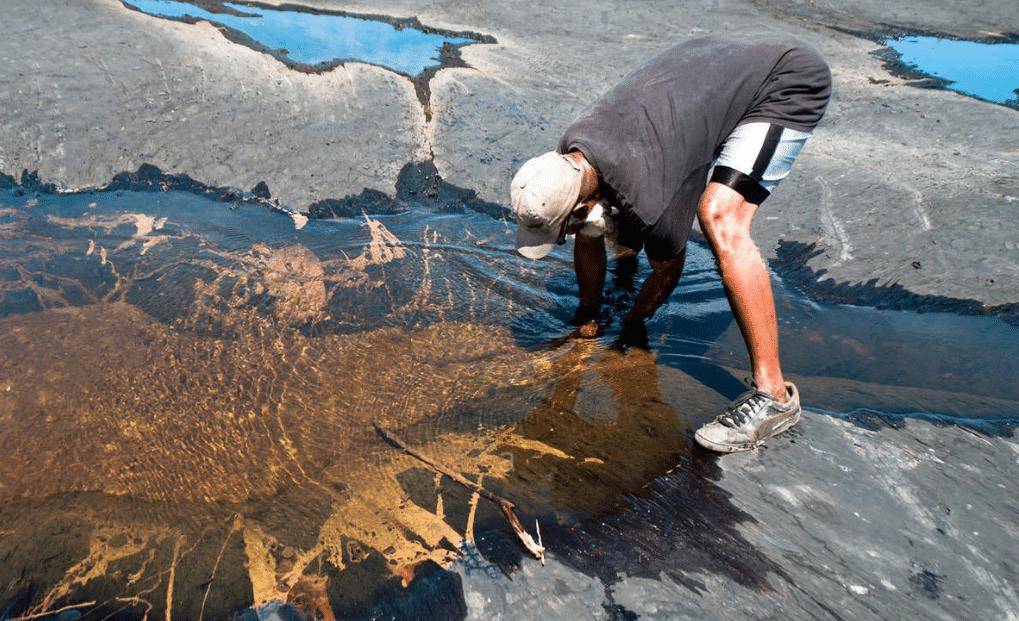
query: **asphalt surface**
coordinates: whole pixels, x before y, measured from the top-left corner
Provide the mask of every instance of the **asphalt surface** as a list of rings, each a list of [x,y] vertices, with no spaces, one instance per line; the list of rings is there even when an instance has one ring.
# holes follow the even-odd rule
[[[689,489],[678,476],[662,476],[644,496],[630,499],[620,513],[604,519],[569,541],[582,553],[552,554],[546,568],[528,560],[511,576],[479,570],[469,557],[458,566],[471,618],[621,618],[664,619],[734,618],[955,619],[970,617],[1014,619],[1018,613],[1014,546],[1016,505],[1013,499],[1002,502],[1018,469],[1015,442],[990,441],[957,428],[939,428],[914,421],[899,429],[867,430],[844,422],[806,417],[793,442],[755,453],[720,458],[712,489],[701,492],[714,501],[700,512],[689,510]],[[577,542],[609,551],[595,553]]]

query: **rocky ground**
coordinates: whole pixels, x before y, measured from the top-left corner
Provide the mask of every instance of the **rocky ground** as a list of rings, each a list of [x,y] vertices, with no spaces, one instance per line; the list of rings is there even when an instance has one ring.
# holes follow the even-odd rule
[[[622,510],[561,541],[545,537],[552,552],[546,568],[528,560],[512,575],[480,570],[469,556],[458,565],[470,619],[560,618],[651,619],[755,618],[838,619],[900,619],[1019,618],[1015,541],[1019,508],[1011,492],[1019,467],[1019,448],[1013,440],[989,439],[955,427],[943,428],[912,420],[899,429],[867,430],[833,418],[807,415],[792,443],[778,442],[758,453],[723,457],[695,483],[679,472],[659,478],[646,493],[628,500]]]
[[[894,283],[906,300],[961,299],[967,312],[1019,304],[1019,151],[1016,147],[1019,112],[947,91],[913,87],[887,70],[875,37],[897,27],[979,38],[1019,32],[1019,12],[1006,0],[959,6],[955,3],[698,0],[689,2],[477,3],[413,0],[364,3],[306,0],[309,6],[418,18],[429,26],[492,35],[498,43],[468,46],[461,53],[469,67],[444,69],[430,82],[432,118],[427,120],[410,80],[383,69],[352,62],[320,75],[296,72],[267,55],[228,41],[210,24],[180,24],[128,11],[116,0],[66,0],[56,3],[8,0],[0,46],[0,172],[17,178],[26,170],[64,190],[102,185],[145,162],[209,185],[248,189],[264,181],[275,198],[296,211],[372,189],[392,196],[404,165],[431,161],[444,180],[496,206],[508,203],[507,182],[520,162],[555,145],[560,132],[576,113],[640,61],[684,38],[711,33],[785,32],[816,46],[831,63],[836,90],[827,115],[792,172],[755,222],[756,239],[778,270],[800,255],[799,280],[852,302]],[[791,442],[711,462],[694,492],[687,477],[664,476],[613,514],[552,544],[548,567],[517,558],[511,571],[486,572],[467,561],[457,567],[467,611],[473,618],[823,618],[978,617],[1019,619],[1016,482],[1019,477],[1019,449],[1012,431],[993,436],[911,419],[904,426],[866,428],[814,412]],[[813,246],[816,250],[780,258],[779,249]],[[589,554],[596,544],[606,550],[596,563]],[[705,502],[678,503],[692,493]]]

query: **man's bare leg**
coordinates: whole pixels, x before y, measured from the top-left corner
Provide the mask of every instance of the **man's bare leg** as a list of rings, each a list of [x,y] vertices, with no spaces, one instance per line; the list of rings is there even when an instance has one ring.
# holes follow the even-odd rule
[[[753,377],[758,389],[771,395],[781,403],[789,398],[780,366],[776,314],[770,278],[763,260],[750,234],[751,223],[758,205],[746,202],[739,193],[727,186],[712,181],[705,190],[698,208],[698,219],[716,258],[722,281],[732,310],[746,345],[752,368]]]

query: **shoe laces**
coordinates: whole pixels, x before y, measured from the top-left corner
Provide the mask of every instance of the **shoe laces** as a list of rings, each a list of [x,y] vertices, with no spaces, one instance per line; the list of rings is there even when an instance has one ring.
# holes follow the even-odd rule
[[[752,389],[741,395],[718,419],[721,424],[731,428],[736,428],[745,424],[772,400],[771,396],[758,390],[754,381],[747,381]]]

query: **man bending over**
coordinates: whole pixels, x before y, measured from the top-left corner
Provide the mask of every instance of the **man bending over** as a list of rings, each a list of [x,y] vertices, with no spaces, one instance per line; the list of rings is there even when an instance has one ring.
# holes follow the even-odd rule
[[[597,318],[606,274],[606,238],[618,249],[645,253],[653,269],[622,322],[639,324],[653,315],[675,288],[684,265],[685,247],[696,216],[713,252],[729,302],[747,348],[753,375],[752,386],[712,422],[700,427],[694,436],[703,447],[724,452],[748,450],[797,424],[801,412],[797,388],[783,378],[779,357],[776,315],[769,274],[749,231],[755,211],[784,177],[822,116],[832,89],[828,66],[816,51],[795,42],[731,40],[717,36],[687,41],[654,58],[597,100],[565,132],[556,150],[527,161],[512,180],[511,203],[518,222],[517,247],[522,255],[537,260],[575,233],[574,259],[580,298],[580,335],[597,336]]]

